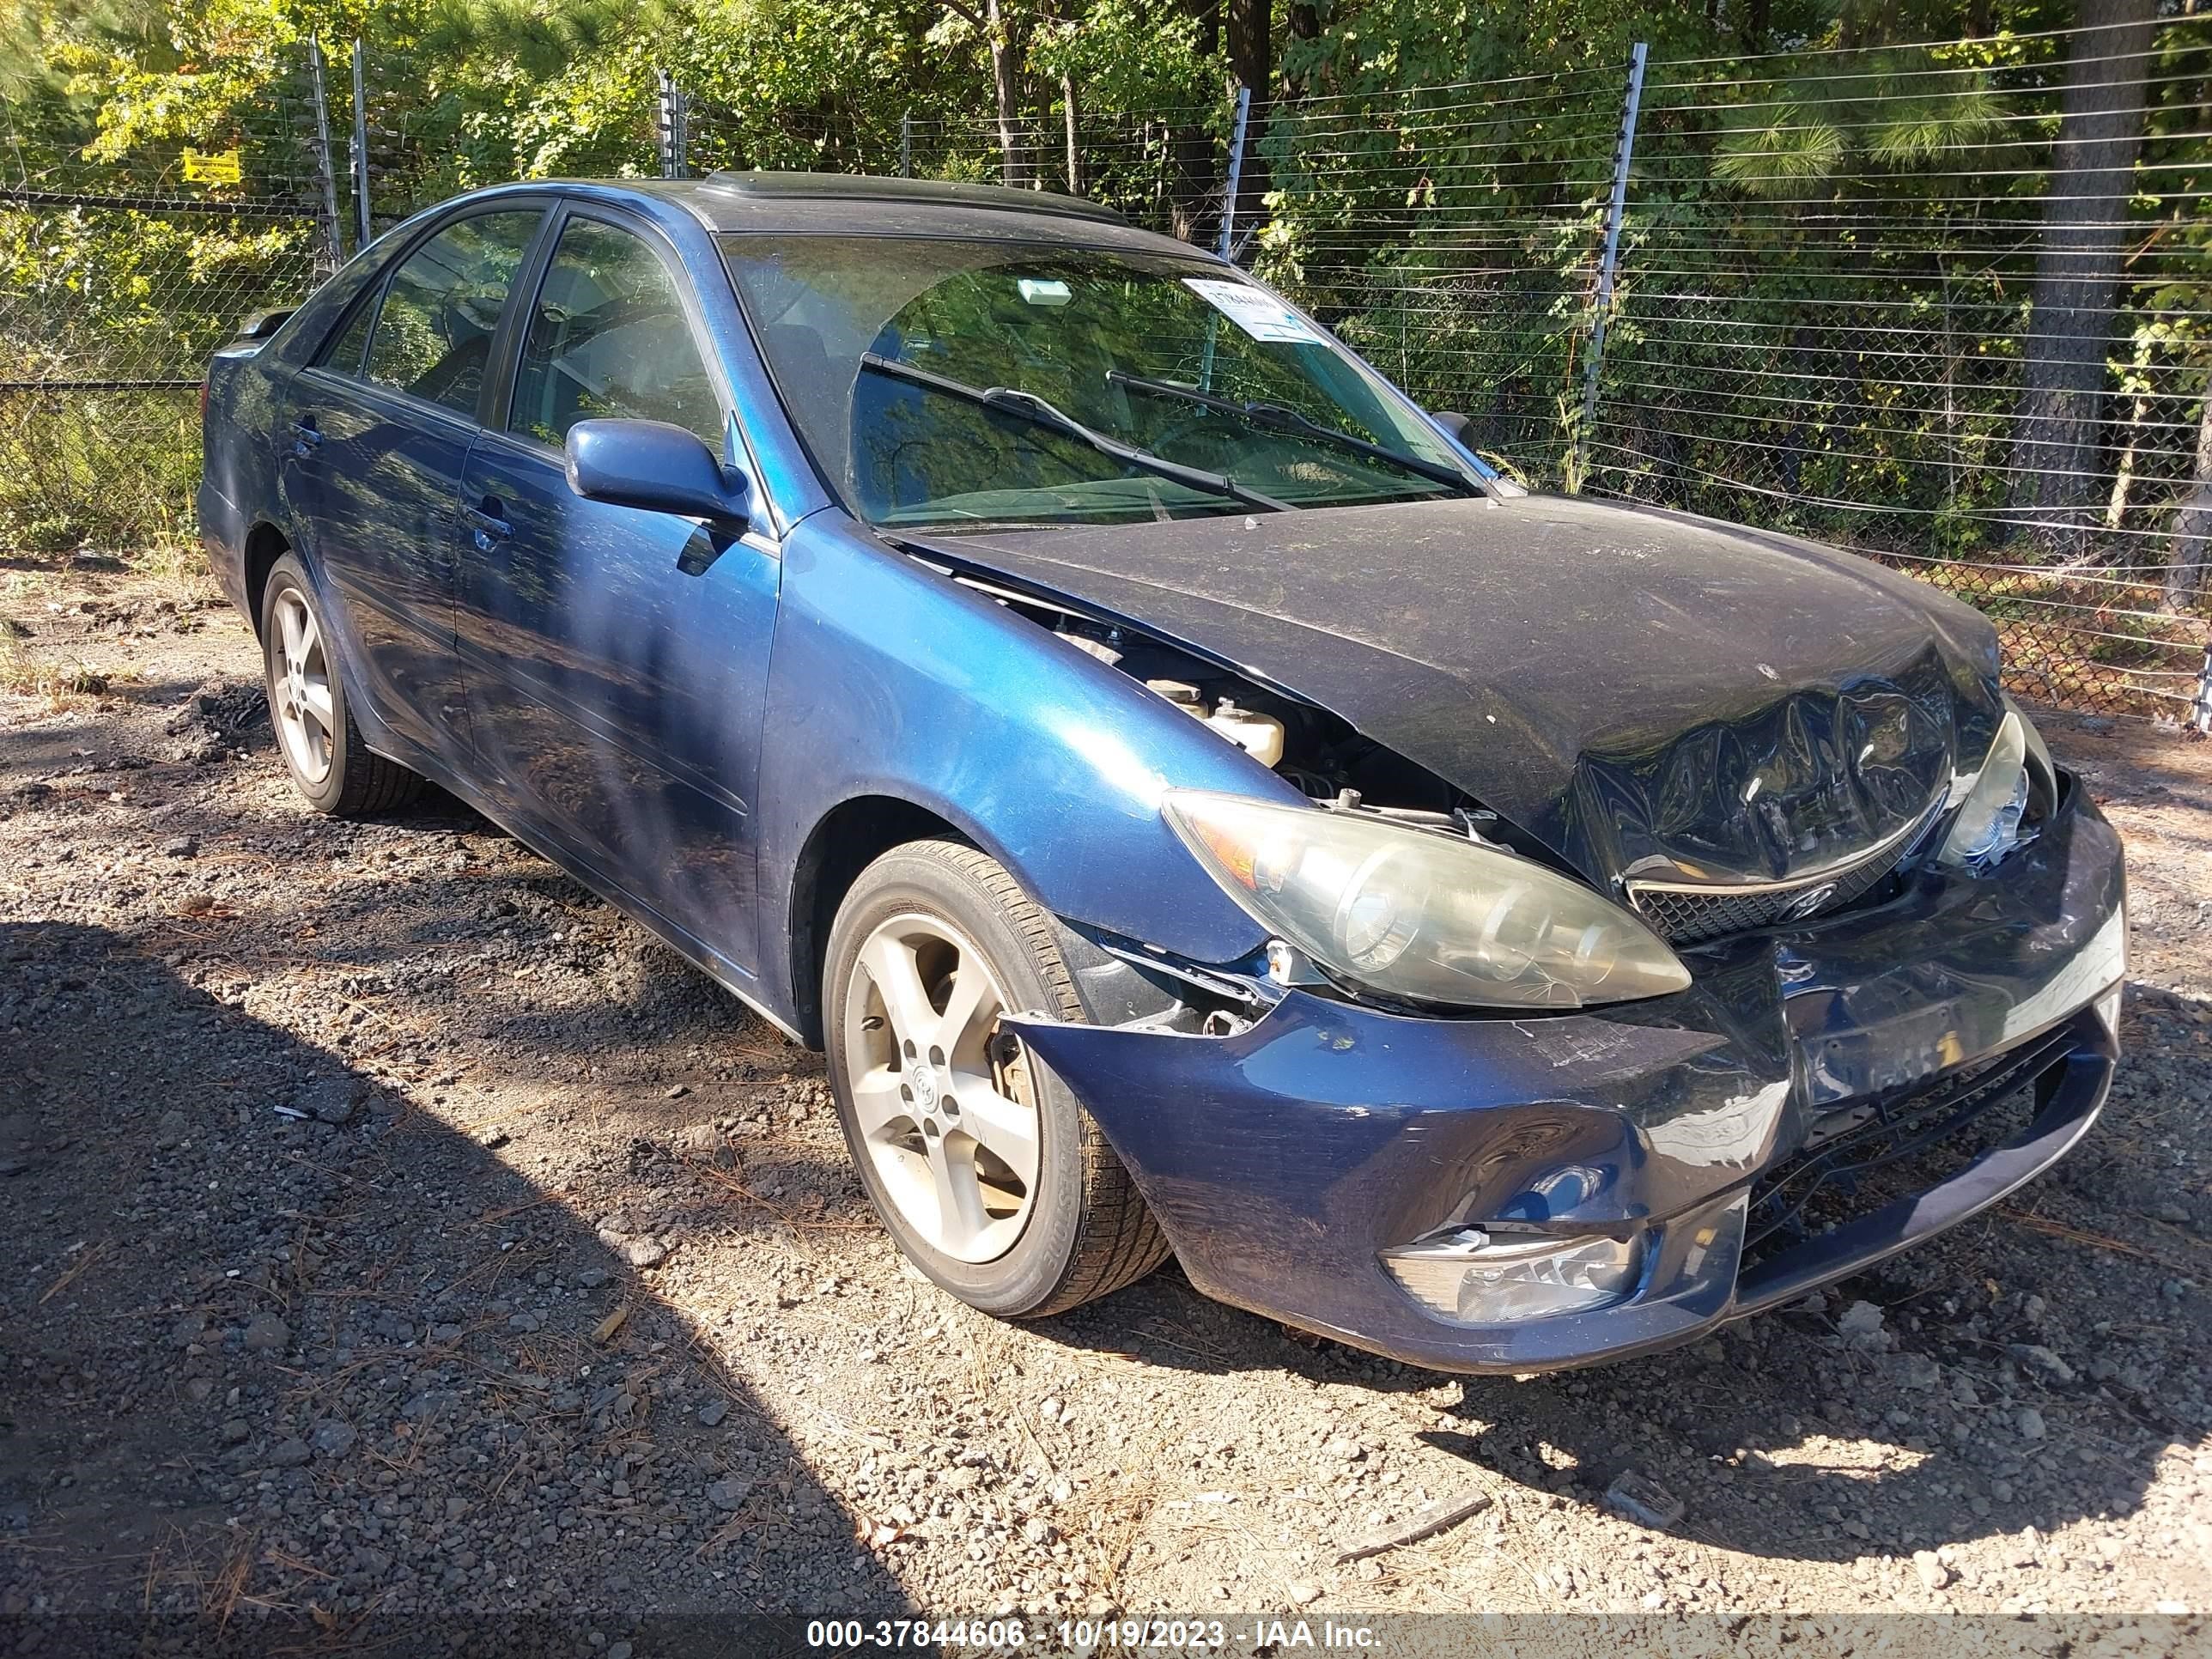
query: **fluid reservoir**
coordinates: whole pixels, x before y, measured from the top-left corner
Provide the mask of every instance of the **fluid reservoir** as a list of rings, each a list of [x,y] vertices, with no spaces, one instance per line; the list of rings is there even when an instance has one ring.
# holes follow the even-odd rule
[[[1201,720],[1206,719],[1208,711],[1198,686],[1186,682],[1162,678],[1146,681],[1147,688],[1185,712]]]
[[[1285,746],[1285,727],[1281,721],[1267,714],[1240,708],[1231,699],[1222,698],[1206,721],[1210,727],[1243,748],[1262,765],[1272,769],[1282,760]]]

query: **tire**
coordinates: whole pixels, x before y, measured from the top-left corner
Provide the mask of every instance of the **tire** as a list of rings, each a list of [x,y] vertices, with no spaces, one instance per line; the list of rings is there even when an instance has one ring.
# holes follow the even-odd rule
[[[1039,1317],[1067,1310],[1140,1279],[1166,1260],[1170,1248],[1117,1156],[1067,1087],[994,1026],[988,999],[997,995],[1008,1012],[1040,1009],[1077,1022],[1087,1018],[1055,939],[1054,924],[998,863],[971,845],[926,840],[892,849],[862,872],[842,904],[829,939],[823,993],[830,1073],[848,1149],[870,1199],[900,1249],[931,1280],[975,1308],[1000,1318]],[[1032,1109],[1034,1176],[1024,1181],[1024,1140],[1009,1107]],[[970,985],[985,1008],[970,1022],[959,1018]],[[902,993],[884,988],[900,984],[908,955],[919,975]],[[938,1035],[926,1052],[908,1048],[916,1030]],[[959,1200],[971,1175],[983,1207]],[[915,1017],[915,989],[928,1000],[927,1018]],[[971,960],[982,969],[981,981],[963,980]]]
[[[332,637],[301,566],[289,554],[273,566],[263,593],[260,623],[267,697],[279,748],[296,788],[312,807],[341,818],[367,817],[404,806],[420,795],[424,781],[417,774],[368,750],[348,707]],[[295,652],[304,652],[305,662],[295,662]]]

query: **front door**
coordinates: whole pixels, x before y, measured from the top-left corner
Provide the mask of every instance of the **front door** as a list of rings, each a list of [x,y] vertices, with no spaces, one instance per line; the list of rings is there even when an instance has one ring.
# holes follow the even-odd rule
[[[291,510],[336,611],[343,653],[393,747],[419,751],[450,766],[465,757],[466,743],[452,630],[456,508],[465,459],[478,430],[478,404],[499,319],[515,273],[544,216],[542,207],[475,214],[441,229],[362,297],[316,362],[296,380],[290,428],[276,435],[288,451],[282,473]]]
[[[574,214],[561,228],[538,290],[520,318],[515,384],[501,430],[485,432],[469,458],[463,481],[458,626],[477,775],[497,793],[503,808],[742,975],[756,964],[752,798],[779,570],[773,544],[752,537],[722,544],[687,518],[584,501],[568,487],[562,445],[570,425],[590,417],[631,416],[681,424],[720,454],[727,418],[725,391],[687,308],[680,269],[638,228]]]

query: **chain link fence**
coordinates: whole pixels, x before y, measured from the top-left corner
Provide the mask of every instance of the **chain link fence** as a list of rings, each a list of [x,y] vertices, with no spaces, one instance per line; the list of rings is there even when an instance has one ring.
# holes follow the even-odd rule
[[[1116,209],[1135,223],[1186,240],[1212,245],[1218,237],[1230,164],[1234,107],[1226,100],[1214,104],[1164,107],[1144,113],[1084,112],[1079,102],[1072,116],[1064,102],[1052,120],[1021,119],[1002,125],[991,118],[908,118],[890,134],[893,165],[878,169],[916,177],[1035,188],[1084,197]]]
[[[1306,98],[1279,108],[1265,143],[1277,193],[1259,264],[1431,406],[1469,412],[1477,444],[1537,482],[1697,511],[1853,546],[1958,593],[1997,620],[2014,687],[2046,701],[2112,712],[2209,716],[2207,538],[2212,532],[2212,332],[2205,195],[2212,155],[2212,23],[2184,16],[2131,30],[2071,31],[1929,47],[1662,63],[1480,85]]]
[[[199,465],[198,390],[207,357],[255,307],[295,301],[333,267],[337,254],[317,114],[314,65],[301,53],[273,77],[269,94],[246,118],[228,117],[186,142],[120,143],[70,106],[0,107],[0,538],[20,551],[174,542],[185,535]]]
[[[1074,191],[1187,241],[1218,245],[1234,174],[1243,172],[1237,256],[1290,292],[1431,407],[1467,412],[1477,447],[1533,483],[1693,510],[1852,546],[1955,592],[1997,620],[2018,690],[2083,708],[2212,718],[2207,556],[2212,533],[2212,20],[2183,15],[2126,30],[2069,31],[1923,46],[1595,66],[1501,82],[1364,91],[1315,84],[1277,100],[1242,146],[1233,100],[1131,112],[1091,110],[1069,85],[1038,114],[1004,122],[973,114],[970,88],[921,86],[903,118],[724,106],[638,64],[611,68],[604,99],[629,116],[506,156],[456,143],[428,65],[372,48],[359,68],[338,55],[316,105],[316,63],[301,53],[244,125],[183,145],[120,146],[51,112],[0,116],[0,531],[21,545],[179,533],[198,462],[192,389],[205,356],[251,308],[297,300],[342,249],[476,179],[507,173],[682,175],[748,167],[898,173]]]

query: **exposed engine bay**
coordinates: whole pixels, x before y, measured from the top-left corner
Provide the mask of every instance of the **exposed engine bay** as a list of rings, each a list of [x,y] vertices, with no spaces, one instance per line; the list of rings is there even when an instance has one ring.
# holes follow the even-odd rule
[[[1133,625],[1097,617],[1048,597],[955,570],[954,579],[1034,622],[1078,649],[1119,670],[1258,760],[1318,803],[1515,848],[1549,863],[1556,861],[1549,851],[1526,839],[1476,799],[1355,729],[1342,718],[1190,651],[1167,643]]]
[[[1861,676],[1839,687],[1817,683],[1698,718],[1617,714],[1571,688],[1553,688],[1535,723],[1552,744],[1486,745],[1491,706],[1529,719],[1480,666],[1481,641],[1431,639],[1420,656],[1373,645],[1346,623],[1342,634],[1255,609],[1218,556],[1199,564],[1198,588],[1121,580],[1104,568],[1038,556],[1039,578],[1019,569],[1021,544],[989,546],[989,565],[968,563],[965,547],[940,542],[907,550],[920,561],[1122,674],[1258,761],[1318,806],[1508,851],[1613,901],[1678,948],[1887,900],[1942,835],[1955,841],[1967,785],[1988,772],[1996,793],[1976,820],[1989,847],[1961,846],[1950,861],[1988,865],[2033,838],[2057,804],[2056,777],[2026,723],[1982,693],[1960,702],[1957,664],[1926,640],[1889,676]],[[1175,633],[1154,626],[1136,602],[1188,613]],[[1971,777],[1955,767],[1961,738],[1986,752]],[[1060,587],[1062,570],[1097,585],[1097,594]],[[1428,624],[1423,610],[1399,617],[1408,627]],[[1464,675],[1437,665],[1473,660]]]

